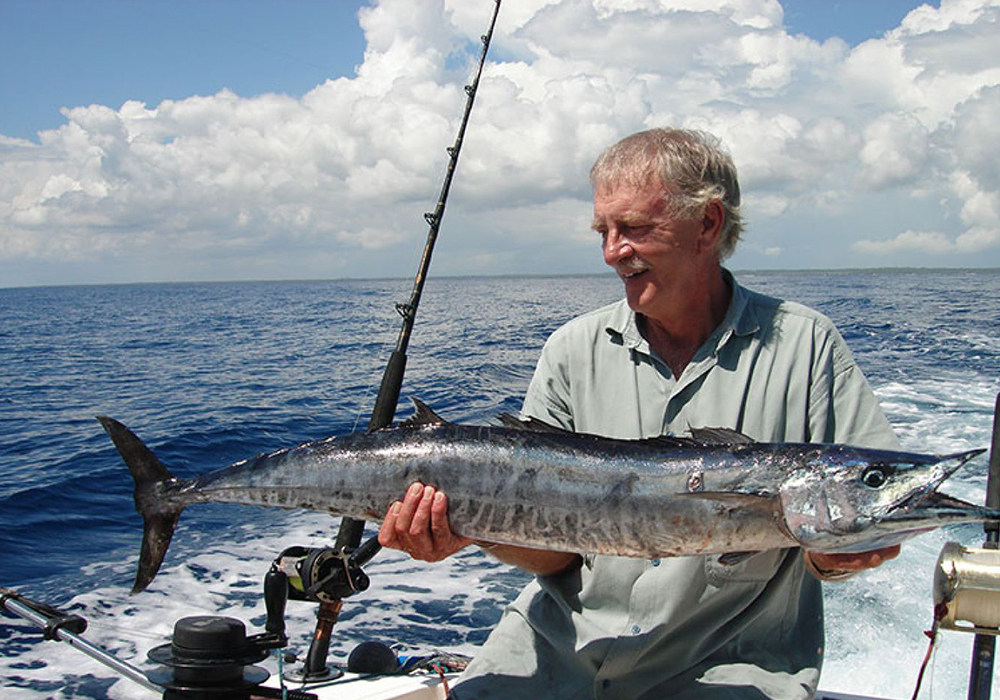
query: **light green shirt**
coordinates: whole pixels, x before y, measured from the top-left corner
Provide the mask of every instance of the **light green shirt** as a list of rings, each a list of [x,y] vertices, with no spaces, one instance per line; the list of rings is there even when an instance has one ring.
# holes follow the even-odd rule
[[[653,561],[607,556],[586,557],[582,567],[557,576],[536,578],[510,606],[455,690],[454,698],[630,699],[635,698],[706,699],[739,698],[810,699],[818,680],[824,645],[821,584],[805,573],[799,549],[764,551],[736,565],[722,565],[716,557],[680,557]],[[676,379],[637,329],[635,315],[623,301],[575,319],[556,331],[546,343],[525,399],[523,413],[572,430],[622,438],[641,438],[664,434],[686,434],[690,427],[730,427],[761,441],[832,442],[895,449],[899,446],[875,398],[837,330],[825,316],[802,306],[744,290],[725,272],[733,291],[726,317]]]

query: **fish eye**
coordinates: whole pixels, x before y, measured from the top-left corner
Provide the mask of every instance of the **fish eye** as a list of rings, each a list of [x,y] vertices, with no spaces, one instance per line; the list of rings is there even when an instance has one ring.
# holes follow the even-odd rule
[[[877,489],[883,486],[888,480],[888,474],[884,466],[878,465],[868,467],[861,476],[861,482],[866,486],[870,488]]]

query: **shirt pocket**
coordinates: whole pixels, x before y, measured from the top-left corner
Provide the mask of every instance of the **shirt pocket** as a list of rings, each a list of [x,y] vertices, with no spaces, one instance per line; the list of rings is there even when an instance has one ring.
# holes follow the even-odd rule
[[[705,561],[705,570],[707,581],[712,585],[718,587],[733,583],[759,583],[767,581],[775,575],[789,550],[785,549],[776,549],[757,553],[735,563],[724,563],[724,555],[706,556]]]

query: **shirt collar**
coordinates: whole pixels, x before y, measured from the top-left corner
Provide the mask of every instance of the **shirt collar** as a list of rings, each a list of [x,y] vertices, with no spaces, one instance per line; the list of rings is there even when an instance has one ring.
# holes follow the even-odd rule
[[[729,340],[733,336],[752,335],[759,330],[759,322],[752,308],[748,303],[749,292],[736,282],[732,274],[723,267],[721,272],[732,290],[729,306],[725,317],[703,346],[703,350],[712,345],[712,354],[716,354]],[[606,325],[605,329],[609,336],[627,348],[650,354],[649,345],[638,328],[636,314],[629,307],[627,301],[623,300],[617,304]]]

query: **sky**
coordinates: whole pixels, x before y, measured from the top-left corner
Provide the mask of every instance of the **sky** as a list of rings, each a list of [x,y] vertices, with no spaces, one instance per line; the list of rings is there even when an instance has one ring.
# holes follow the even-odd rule
[[[465,93],[493,7],[491,0],[0,0],[0,287],[54,284],[412,276],[427,232],[423,212],[433,210],[463,110]],[[665,124],[705,130],[721,138],[739,167],[747,232],[728,265],[736,270],[874,267],[1000,267],[1000,0],[573,0],[504,0],[431,267],[434,275],[559,274],[603,271],[586,173],[603,148],[632,132]]]

